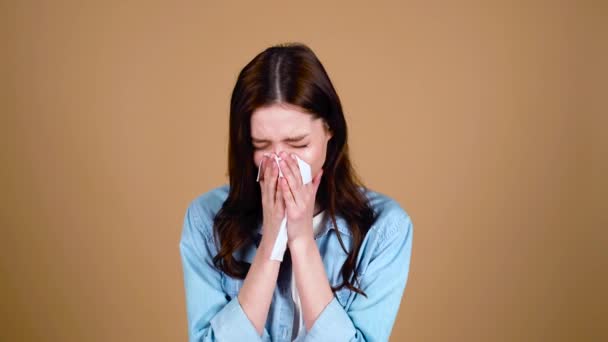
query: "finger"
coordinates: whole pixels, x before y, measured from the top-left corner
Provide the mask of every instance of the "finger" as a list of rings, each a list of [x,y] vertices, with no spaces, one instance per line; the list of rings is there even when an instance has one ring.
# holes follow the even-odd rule
[[[273,165],[272,166],[268,165],[266,172],[266,176],[268,180],[266,185],[270,200],[271,199],[272,199],[272,203],[276,202],[276,188],[278,173],[278,169],[275,163],[268,159],[269,164]]]
[[[264,153],[258,169],[258,180],[263,180],[265,173],[266,169],[269,167],[268,163],[270,160],[271,155],[268,153]]]
[[[282,151],[282,161],[284,165],[282,169],[286,169],[284,171],[287,176],[287,180],[289,185],[293,192],[298,190],[302,186],[302,181],[298,165],[294,158]]]
[[[263,174],[266,175],[271,175],[272,173],[271,165],[273,161],[273,159],[271,155],[267,153],[265,153],[264,156],[264,165]],[[270,171],[270,173],[265,173],[268,171]]]
[[[263,176],[263,169],[265,158],[266,157],[263,157],[259,164],[258,169],[256,180],[257,182],[261,182],[259,181],[264,180],[259,176]]]
[[[272,170],[271,166],[272,162],[270,158],[265,156],[264,159],[264,167],[263,174],[264,180],[269,179],[271,179],[270,178],[272,174]]]
[[[280,185],[277,188],[276,194],[275,207],[278,211],[277,215],[281,217],[284,216],[284,211],[285,205],[283,195],[283,191]]]
[[[298,162],[296,158],[295,154],[285,154],[285,160],[289,167],[289,168],[293,174],[295,183],[292,183],[295,185],[295,189],[299,189],[303,184],[303,182]]]
[[[285,206],[288,208],[295,208],[296,205],[294,197],[291,191],[290,190],[289,185],[286,179],[284,178],[280,178],[279,182],[282,192],[282,196],[285,202]]]
[[[297,200],[298,192],[295,184],[296,184],[295,178],[293,173],[286,160],[281,160],[280,162],[280,166],[283,173],[284,178],[291,196],[293,198],[294,202],[299,203]]]
[[[294,197],[297,204],[304,203],[306,194],[304,191],[301,191],[302,188],[312,186],[309,184],[304,184],[300,167],[297,156],[293,153],[287,157],[286,161],[288,164],[293,175],[293,180],[294,178],[295,185],[291,185],[294,183],[290,183],[290,185],[293,190]]]

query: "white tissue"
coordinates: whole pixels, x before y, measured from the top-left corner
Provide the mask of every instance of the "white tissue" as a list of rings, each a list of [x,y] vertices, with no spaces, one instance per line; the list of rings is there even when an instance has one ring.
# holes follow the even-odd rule
[[[287,217],[286,214],[282,221],[280,226],[278,235],[271,252],[271,260],[283,261],[283,256],[285,252],[287,245],[288,238],[287,233]],[[296,155],[295,156],[298,163],[303,183],[303,184],[307,184],[312,181],[311,166]],[[278,155],[274,154],[273,156],[275,161],[279,167],[279,178],[283,177],[279,162],[281,159]],[[258,173],[256,181],[259,181],[260,172],[262,165],[258,169]]]

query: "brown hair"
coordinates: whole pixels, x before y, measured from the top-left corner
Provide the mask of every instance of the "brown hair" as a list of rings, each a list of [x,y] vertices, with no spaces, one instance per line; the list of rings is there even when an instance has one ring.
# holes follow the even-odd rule
[[[256,181],[257,167],[253,160],[253,146],[251,140],[251,116],[255,109],[276,103],[286,103],[300,107],[315,118],[322,118],[334,134],[328,142],[326,159],[323,165],[324,173],[315,198],[322,209],[326,209],[335,227],[337,214],[343,217],[352,236],[353,250],[347,252],[339,230],[334,230],[347,257],[341,269],[343,283],[331,290],[336,291],[345,286],[358,293],[366,295],[353,284],[358,281],[355,265],[361,244],[376,217],[361,189],[366,189],[353,169],[349,158],[347,140],[347,127],[339,98],[323,66],[311,49],[302,43],[285,43],[270,47],[260,53],[243,68],[239,75],[231,96],[229,127],[228,168],[230,187],[228,196],[214,219],[214,235],[220,246],[213,260],[216,267],[231,276],[244,279],[251,264],[233,258],[233,252],[254,242],[256,230],[262,219],[261,189]]]

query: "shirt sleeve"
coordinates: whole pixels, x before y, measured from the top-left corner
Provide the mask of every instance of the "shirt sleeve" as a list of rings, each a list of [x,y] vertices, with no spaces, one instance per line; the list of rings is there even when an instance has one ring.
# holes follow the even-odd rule
[[[188,208],[184,217],[182,237],[179,245],[183,270],[187,313],[189,341],[270,341],[270,337],[266,327],[261,337],[245,313],[236,296],[229,300],[221,286],[222,276],[219,270],[214,267],[212,259],[216,248],[209,247],[213,245],[204,229],[211,230],[212,221],[199,214],[192,203]]]
[[[363,274],[359,278],[361,282],[359,288],[366,292],[367,298],[357,292],[350,306],[346,311],[335,296],[320,314],[305,337],[304,341],[388,341],[397,314],[408,277],[412,245],[413,227],[410,217],[402,210],[394,219],[389,220],[387,228],[379,239],[378,247]]]

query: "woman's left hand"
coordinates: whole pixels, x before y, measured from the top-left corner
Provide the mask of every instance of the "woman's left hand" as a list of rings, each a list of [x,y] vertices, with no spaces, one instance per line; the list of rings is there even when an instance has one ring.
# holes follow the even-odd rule
[[[281,157],[280,166],[284,178],[279,178],[279,184],[282,190],[287,214],[288,244],[302,237],[314,238],[312,225],[317,191],[319,186],[323,171],[322,168],[309,184],[303,184],[302,179],[297,160],[294,155],[289,155],[285,152],[282,152],[278,155]]]

